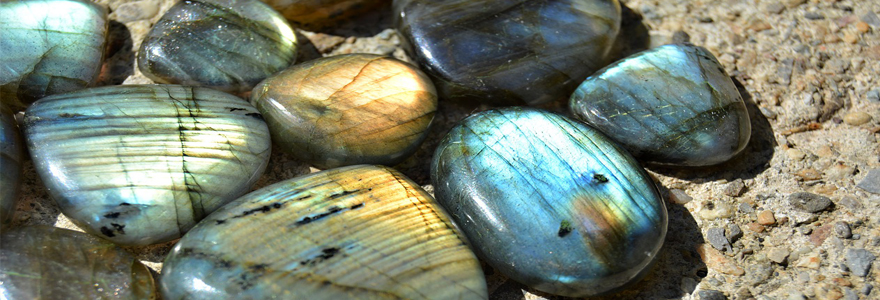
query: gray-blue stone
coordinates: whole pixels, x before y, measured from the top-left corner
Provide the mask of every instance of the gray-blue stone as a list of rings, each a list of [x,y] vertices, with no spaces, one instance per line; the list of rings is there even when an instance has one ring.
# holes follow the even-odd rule
[[[857,184],[857,187],[869,192],[877,194],[880,194],[880,168],[876,168],[870,170],[866,176]]]
[[[876,256],[867,250],[866,249],[852,248],[847,248],[845,255],[845,261],[846,265],[853,274],[861,277],[865,277],[869,274],[872,262],[875,260]]]
[[[737,88],[718,61],[704,48],[685,44],[663,46],[638,53],[606,67],[586,79],[571,96],[570,108],[575,117],[593,126],[621,144],[640,160],[658,164],[693,166],[713,165],[726,161],[744,149],[750,139],[751,131],[748,112]]]

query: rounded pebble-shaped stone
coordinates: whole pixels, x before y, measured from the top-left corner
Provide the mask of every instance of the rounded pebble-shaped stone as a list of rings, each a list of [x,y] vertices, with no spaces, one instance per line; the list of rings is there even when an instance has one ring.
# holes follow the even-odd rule
[[[161,287],[164,299],[487,299],[486,283],[479,263],[443,209],[422,189],[397,171],[383,166],[360,165],[328,170],[280,182],[251,193],[225,206],[207,218],[182,238],[166,259],[162,271]]]
[[[14,110],[24,109],[33,102],[45,96],[72,91],[85,88],[94,83],[100,71],[108,26],[108,14],[106,8],[90,1],[76,0],[33,0],[29,1],[0,1],[0,73],[0,100]]]
[[[271,131],[274,142],[299,159],[322,169],[356,164],[374,164],[395,165],[415,152],[425,138],[437,107],[437,96],[433,85],[427,76],[413,66],[393,58],[369,54],[351,54],[317,59],[296,65],[260,83],[251,94],[251,101],[263,114]]]
[[[751,135],[749,116],[741,96],[733,82],[713,55],[704,48],[687,44],[675,44],[662,46],[636,54],[606,67],[585,80],[572,95],[570,105],[574,116],[588,123],[621,144],[639,159],[650,163],[687,166],[703,166],[717,164],[726,161],[744,149]]]
[[[351,18],[368,12],[384,5],[387,1],[379,0],[261,0],[282,14],[295,27],[311,31],[315,31],[331,27]]]
[[[0,105],[0,230],[8,226],[12,220],[20,194],[20,187],[22,180],[22,164],[25,158],[23,150],[23,143],[20,136],[19,130],[11,111],[4,105]]]
[[[501,104],[537,104],[567,99],[580,82],[607,63],[607,55],[620,29],[621,9],[618,0],[559,0],[537,1],[513,0],[477,1],[467,0],[434,1],[428,0],[394,0],[393,7],[396,17],[396,25],[411,56],[432,77],[443,99]]]
[[[4,230],[0,238],[0,298],[11,299],[156,299],[157,295],[154,281],[149,270],[132,255],[115,245],[84,233],[46,226],[37,226]]]
[[[23,128],[36,171],[65,215],[85,230],[123,245],[143,245],[168,241],[178,238],[205,216],[221,206],[247,192],[266,168],[271,148],[268,130],[259,113],[249,103],[235,96],[206,88],[171,85],[126,85],[89,89],[43,98],[27,110]]]
[[[292,64],[296,58],[297,42],[293,31],[281,15],[265,4],[257,0],[192,0],[177,2],[152,28],[141,45],[138,55],[138,67],[145,75],[157,83],[165,83],[204,86],[232,93],[248,92],[260,81]]]
[[[471,116],[452,129],[437,148],[432,165],[432,179],[437,199],[451,214],[473,245],[475,252],[489,264],[511,278],[541,291],[572,297],[583,297],[609,292],[639,279],[655,259],[663,243],[667,226],[667,212],[654,184],[648,175],[630,155],[597,131],[577,121],[547,112],[524,107],[487,111]]]

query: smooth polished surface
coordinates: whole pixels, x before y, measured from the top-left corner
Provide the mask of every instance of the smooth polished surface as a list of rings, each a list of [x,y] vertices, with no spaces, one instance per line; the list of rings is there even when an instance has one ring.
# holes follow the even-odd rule
[[[632,157],[597,131],[576,121],[544,111],[518,107],[484,112],[469,117],[451,130],[437,148],[432,165],[432,179],[437,199],[450,213],[474,246],[475,251],[484,261],[511,278],[541,291],[571,297],[591,296],[612,291],[638,279],[656,257],[663,243],[667,226],[667,212],[652,180]]]
[[[70,0],[34,0],[32,1],[4,1],[0,2],[0,74],[0,98],[4,104],[15,110],[22,110],[35,101],[46,96],[85,88],[92,84],[98,76],[102,61],[106,36],[108,27],[107,9],[90,1]]]
[[[138,67],[145,75],[157,83],[170,83],[208,87],[232,93],[248,92],[258,83],[270,75],[291,65],[296,58],[297,42],[294,33],[282,16],[265,4],[257,0],[193,0],[178,2],[155,24],[141,45],[138,55]]]
[[[132,255],[111,243],[81,232],[45,226],[8,229],[0,235],[0,298],[7,299],[155,299],[157,295],[153,278],[149,270]]]
[[[409,49],[411,55],[434,80],[442,99],[483,102],[497,104],[536,104],[567,99],[575,88],[590,74],[607,64],[606,56],[619,31],[621,18],[621,7],[617,0],[545,0],[537,1],[515,0],[457,0],[447,1],[425,0],[396,0],[393,5],[397,20],[396,25]]]
[[[295,27],[311,31],[315,31],[334,26],[348,19],[370,11],[382,5],[387,1],[381,0],[261,0],[282,14]]]
[[[751,127],[747,110],[740,94],[733,82],[713,55],[703,48],[687,44],[663,46],[636,54],[607,67],[584,81],[571,97],[571,110],[576,117],[587,122],[620,143],[639,159],[650,163],[689,166],[713,165],[726,161],[744,149],[750,139]]]
[[[117,243],[127,245],[143,245],[168,241],[178,238],[205,216],[224,204],[247,192],[265,169],[271,150],[268,130],[259,113],[246,101],[228,94],[205,88],[170,85],[125,85],[84,90],[40,99],[26,111],[23,128],[36,171],[64,214],[85,230]]]
[[[328,168],[357,164],[381,164],[390,166],[399,163],[416,151],[426,136],[437,107],[437,96],[433,85],[427,76],[413,66],[389,57],[367,54],[354,54],[317,59],[296,65],[260,83],[251,95],[252,102],[263,114],[272,133],[273,141],[297,158],[320,168]]]
[[[451,222],[447,214],[427,193],[400,173],[388,167],[361,165],[328,170],[284,181],[253,192],[225,206],[207,218],[181,239],[166,259],[162,271],[161,287],[165,299],[482,299],[487,298],[486,284],[479,263]]]
[[[20,187],[22,179],[22,165],[24,161],[23,142],[20,135],[18,127],[10,110],[3,105],[0,105],[0,229],[7,227],[12,220],[20,194]]]

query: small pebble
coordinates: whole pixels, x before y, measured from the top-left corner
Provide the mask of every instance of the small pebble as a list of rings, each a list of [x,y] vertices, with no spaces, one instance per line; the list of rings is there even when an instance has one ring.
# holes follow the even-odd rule
[[[715,290],[700,290],[698,293],[699,297],[700,295],[700,300],[724,300],[728,299],[722,292]]]
[[[782,264],[790,254],[788,250],[780,248],[777,248],[770,250],[767,256],[767,258],[774,262],[778,264]]]
[[[790,148],[786,150],[786,155],[791,159],[796,161],[804,159],[806,155],[802,150],[793,148]]]
[[[725,237],[732,243],[736,242],[737,240],[743,236],[743,232],[742,230],[738,225],[734,224],[729,224],[726,229]]]
[[[832,201],[827,197],[822,196],[815,194],[807,192],[797,192],[789,195],[789,201],[791,205],[799,209],[809,212],[813,213],[817,213],[827,209],[832,205]]]
[[[865,277],[869,274],[872,262],[875,260],[876,256],[870,252],[864,249],[848,248],[845,254],[845,259],[846,265],[851,271],[855,275],[861,277]]]
[[[774,14],[778,14],[782,12],[785,8],[786,7],[782,4],[778,2],[773,2],[765,6],[765,10],[770,13]]]
[[[733,250],[727,238],[725,237],[723,228],[714,227],[707,230],[707,238],[709,242],[715,249],[723,251],[728,251]]]
[[[880,27],[880,17],[879,17],[873,12],[869,12],[863,15],[860,19],[864,22],[872,26],[879,27]]]
[[[842,180],[848,178],[855,172],[855,168],[847,165],[843,163],[837,163],[824,170],[824,176],[826,180]]]
[[[847,300],[859,300],[859,297],[855,291],[854,291],[850,288],[845,287],[843,288],[842,288],[844,296],[842,299]]]
[[[742,180],[743,179],[738,179],[726,184],[724,191],[723,191],[725,195],[733,197],[737,197],[739,196],[744,192],[745,186]]]
[[[825,19],[825,16],[819,13],[815,12],[806,12],[804,15],[805,18],[811,20],[820,20]]]
[[[772,225],[776,223],[776,220],[774,215],[772,211],[768,210],[763,210],[757,214],[757,223],[761,225]]]
[[[743,202],[738,206],[738,210],[742,213],[744,213],[749,214],[754,212],[754,209],[750,204]]]
[[[840,237],[846,239],[850,238],[853,236],[850,225],[846,222],[840,221],[842,222],[836,222],[834,225],[834,230],[838,237]]]
[[[873,288],[874,287],[870,284],[865,284],[861,290],[861,293],[864,295],[870,295]]]
[[[801,178],[805,181],[809,181],[818,180],[822,178],[822,174],[815,169],[813,168],[808,168],[799,171],[795,173],[795,175]]]
[[[865,22],[862,21],[858,22],[857,22],[855,26],[857,31],[858,31],[861,33],[866,33],[870,30],[870,26]]]
[[[674,203],[679,204],[685,204],[693,200],[694,199],[690,196],[684,191],[680,189],[671,189],[669,194],[669,198],[668,200]]]
[[[862,209],[864,208],[864,207],[858,199],[850,195],[846,195],[842,197],[841,197],[838,203],[845,207],[849,210],[853,212],[857,212]]]
[[[867,101],[868,100],[872,102],[880,102],[880,89],[873,89],[875,90],[868,91],[866,94]]]
[[[794,291],[795,292],[791,292],[788,297],[787,300],[807,300],[807,298],[804,294],[800,292]]]
[[[749,230],[754,232],[759,233],[763,232],[765,229],[766,228],[762,225],[755,222],[751,222],[747,224],[746,225],[746,226]]]
[[[798,232],[804,235],[808,235],[811,234],[812,230],[811,228],[807,227],[799,227],[798,230]]]
[[[723,203],[705,203],[702,209],[699,213],[700,217],[706,220],[710,220],[728,218],[733,215],[734,209],[729,204]]]
[[[868,173],[856,186],[860,188],[871,193],[880,194],[880,168],[875,169],[871,169]]]
[[[844,115],[843,120],[846,124],[853,126],[858,126],[869,122],[872,120],[872,116],[862,111],[857,111],[855,112],[851,112]]]

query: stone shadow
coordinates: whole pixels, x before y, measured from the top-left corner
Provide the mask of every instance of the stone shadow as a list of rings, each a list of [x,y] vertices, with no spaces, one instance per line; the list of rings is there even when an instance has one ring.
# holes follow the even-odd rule
[[[134,74],[134,62],[135,58],[131,34],[126,25],[112,19],[109,23],[107,38],[104,53],[104,61],[98,78],[94,86],[120,85],[130,76]]]
[[[749,142],[743,151],[728,161],[714,166],[700,167],[676,167],[649,165],[648,168],[660,174],[687,180],[713,181],[723,179],[730,181],[737,179],[752,179],[770,167],[770,161],[773,156],[777,143],[770,122],[762,113],[752,97],[738,79],[732,78],[742,97],[750,117],[751,135]]]

